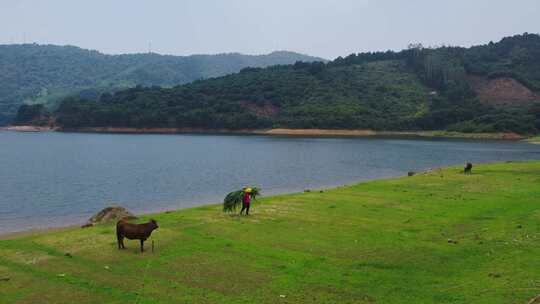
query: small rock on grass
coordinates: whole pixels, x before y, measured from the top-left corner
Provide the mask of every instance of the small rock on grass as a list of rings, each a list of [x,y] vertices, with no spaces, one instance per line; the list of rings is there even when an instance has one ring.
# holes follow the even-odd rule
[[[540,301],[540,294],[530,300],[528,303],[529,304],[535,303],[539,303]]]

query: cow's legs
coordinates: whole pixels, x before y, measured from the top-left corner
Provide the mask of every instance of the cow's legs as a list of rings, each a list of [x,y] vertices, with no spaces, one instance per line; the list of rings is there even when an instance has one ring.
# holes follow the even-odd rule
[[[123,236],[119,234],[117,234],[117,237],[118,249],[122,249],[125,248],[123,242]]]
[[[144,240],[141,239],[140,242],[141,254],[144,250],[143,246]]]

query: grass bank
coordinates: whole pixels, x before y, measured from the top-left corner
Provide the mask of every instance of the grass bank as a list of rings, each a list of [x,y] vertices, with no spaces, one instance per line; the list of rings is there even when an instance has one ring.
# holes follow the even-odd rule
[[[540,171],[540,161],[482,165],[474,168],[472,176],[460,174],[460,168],[450,168],[398,179],[376,181],[324,191],[261,198],[248,218],[224,214],[219,206],[209,206],[152,215],[161,225],[153,236],[156,251],[139,254],[136,241],[126,241],[127,251],[117,251],[113,224],[84,229],[76,228],[13,238],[0,241],[0,303],[491,303],[525,303],[540,292]]]
[[[514,133],[467,133],[448,131],[413,131],[409,132],[405,131],[399,131],[391,132],[382,131],[377,133],[377,135],[386,136],[411,136],[433,138],[450,138],[473,139],[491,139],[514,140],[518,140],[526,138],[521,135]]]
[[[529,139],[528,140],[533,143],[540,143],[540,136],[535,136],[537,137],[533,137]]]
[[[518,134],[512,133],[466,133],[446,131],[385,131],[363,130],[339,130],[317,129],[271,129],[267,130],[254,131],[256,134],[267,135],[279,135],[302,136],[340,136],[363,137],[375,136],[384,137],[415,137],[438,138],[451,138],[474,139],[499,139],[514,140],[523,139],[524,137]]]
[[[295,129],[279,128],[259,130],[257,129],[235,129],[237,130],[225,129],[189,128],[142,128],[120,127],[87,127],[66,129],[58,128],[26,126],[12,126],[10,127],[0,128],[0,130],[27,132],[60,131],[65,132],[96,133],[144,134],[227,134],[250,135],[269,135],[292,136],[326,136],[367,137],[377,136],[382,137],[415,137],[438,138],[488,139],[496,139],[515,140],[524,139],[524,136],[514,133],[466,133],[446,131],[376,131],[368,129],[360,130],[334,129]]]

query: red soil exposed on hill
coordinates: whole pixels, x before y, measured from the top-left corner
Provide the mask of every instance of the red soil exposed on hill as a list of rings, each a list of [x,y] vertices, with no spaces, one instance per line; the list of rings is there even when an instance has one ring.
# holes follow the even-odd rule
[[[489,80],[483,77],[473,76],[469,78],[469,82],[478,95],[480,100],[484,103],[494,105],[525,105],[535,101],[540,101],[540,96],[537,95],[518,81],[512,78],[498,78]]]
[[[246,101],[242,101],[240,104],[249,111],[259,116],[266,117],[271,117],[277,115],[279,112],[279,107],[276,106],[272,104],[267,103],[262,106],[259,106],[251,102]]]

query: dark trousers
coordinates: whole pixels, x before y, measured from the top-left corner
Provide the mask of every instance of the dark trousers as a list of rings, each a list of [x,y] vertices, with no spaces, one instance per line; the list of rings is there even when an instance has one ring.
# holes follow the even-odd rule
[[[243,202],[242,207],[240,214],[243,214],[244,210],[246,211],[246,215],[250,215],[249,214],[250,203],[244,203]]]

